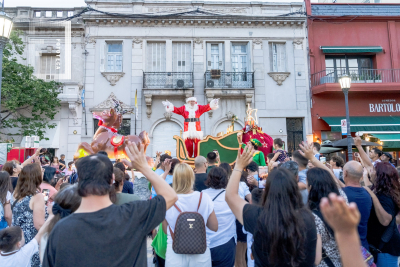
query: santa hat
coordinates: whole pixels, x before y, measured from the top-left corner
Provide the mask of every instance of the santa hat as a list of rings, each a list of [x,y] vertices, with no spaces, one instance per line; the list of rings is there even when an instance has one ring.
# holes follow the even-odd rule
[[[186,99],[186,103],[188,103],[190,101],[195,101],[197,104],[197,100],[196,97],[190,97]]]

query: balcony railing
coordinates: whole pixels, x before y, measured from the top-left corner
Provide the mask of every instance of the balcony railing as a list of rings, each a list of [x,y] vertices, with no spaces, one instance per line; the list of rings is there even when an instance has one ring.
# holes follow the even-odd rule
[[[145,72],[143,75],[143,88],[148,89],[182,89],[193,88],[193,72]]]
[[[345,74],[350,75],[352,83],[400,83],[400,69],[364,69],[330,68],[311,75],[311,87],[327,83],[338,83],[341,76]]]
[[[221,72],[223,71],[217,73],[205,72],[205,87],[208,88],[254,88],[254,72]]]

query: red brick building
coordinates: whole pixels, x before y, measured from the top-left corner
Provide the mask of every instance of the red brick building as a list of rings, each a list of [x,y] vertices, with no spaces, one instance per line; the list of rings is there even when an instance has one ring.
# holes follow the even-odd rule
[[[311,112],[314,141],[319,141],[341,139],[340,121],[345,118],[345,107],[344,96],[337,79],[345,73],[349,74],[352,80],[351,88],[349,92],[349,102],[351,133],[360,132],[383,144],[383,151],[395,151],[400,150],[400,10],[400,4],[368,4],[310,3],[310,0],[306,0],[306,10],[308,17],[308,34],[311,81]]]

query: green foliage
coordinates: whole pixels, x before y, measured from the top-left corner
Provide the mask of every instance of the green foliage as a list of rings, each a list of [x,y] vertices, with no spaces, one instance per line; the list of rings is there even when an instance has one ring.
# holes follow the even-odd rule
[[[17,58],[22,58],[24,47],[23,43],[20,37],[21,31],[12,31],[10,39],[4,50],[3,63],[1,101],[1,124],[0,133],[3,135],[13,136],[17,135],[22,136],[29,136],[33,135],[38,136],[43,140],[47,128],[54,128],[55,124],[48,123],[57,113],[60,106],[60,101],[57,97],[60,89],[61,83],[51,81],[47,82],[37,78],[33,75],[34,71],[33,67],[24,65],[17,62]]]

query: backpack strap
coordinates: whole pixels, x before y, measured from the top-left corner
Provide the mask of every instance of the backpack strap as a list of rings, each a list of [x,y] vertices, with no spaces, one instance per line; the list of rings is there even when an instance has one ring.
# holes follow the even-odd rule
[[[200,194],[199,204],[198,202],[197,213],[199,209],[201,204],[202,198],[202,191]]]
[[[335,266],[330,258],[328,257],[324,248],[322,248],[322,259],[328,267],[335,267]]]
[[[213,201],[220,195],[225,191],[225,189],[223,190],[215,196],[212,200]]]

